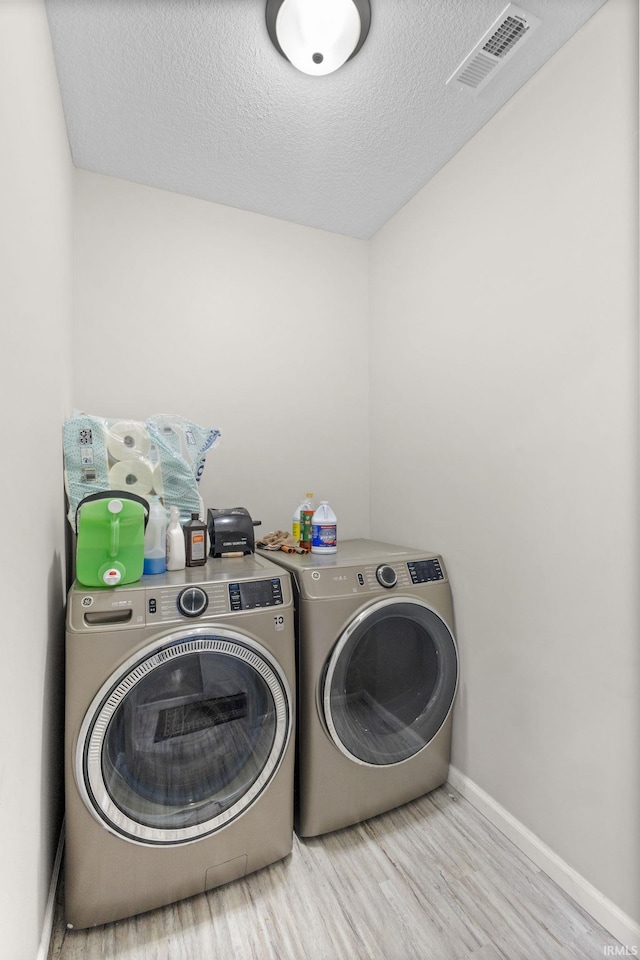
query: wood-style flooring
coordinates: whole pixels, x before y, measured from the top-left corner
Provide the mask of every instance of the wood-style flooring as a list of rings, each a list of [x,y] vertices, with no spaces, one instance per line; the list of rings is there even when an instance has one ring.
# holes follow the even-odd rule
[[[48,960],[269,960],[538,960],[600,960],[617,942],[467,802],[447,784],[427,796],[367,822],[306,842],[295,839],[291,856],[248,877],[177,904],[123,921],[84,931],[66,931],[59,903]]]

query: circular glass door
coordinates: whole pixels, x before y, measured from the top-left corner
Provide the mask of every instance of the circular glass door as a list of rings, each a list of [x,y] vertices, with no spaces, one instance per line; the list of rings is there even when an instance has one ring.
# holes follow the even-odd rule
[[[222,630],[213,634],[205,629],[164,637],[130,659],[103,687],[89,709],[81,728],[76,757],[76,778],[87,805],[96,818],[127,839],[148,844],[172,844],[188,842],[218,830],[251,805],[276,773],[291,735],[291,697],[288,683],[279,665],[262,647],[240,634]]]
[[[448,716],[454,700],[458,675],[458,660],[454,638],[448,626],[430,607],[420,601],[409,599],[398,601],[389,599],[369,607],[352,622],[339,639],[327,664],[322,694],[325,721],[330,735],[341,751],[354,761],[370,765],[393,765],[416,755],[432,740]]]

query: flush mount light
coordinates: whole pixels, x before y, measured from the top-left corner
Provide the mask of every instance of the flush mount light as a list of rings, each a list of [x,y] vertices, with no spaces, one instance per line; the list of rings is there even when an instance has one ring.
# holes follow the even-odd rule
[[[271,39],[277,50],[299,70],[310,75],[325,75],[335,71],[356,54],[364,42],[369,30],[371,15],[369,0],[266,0],[266,24]]]

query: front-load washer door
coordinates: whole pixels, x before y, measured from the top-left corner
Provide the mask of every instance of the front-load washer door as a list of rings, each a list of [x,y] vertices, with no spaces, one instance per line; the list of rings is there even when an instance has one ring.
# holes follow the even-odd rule
[[[423,602],[409,598],[401,600],[384,600],[369,607],[353,620],[335,645],[326,667],[322,692],[322,703],[327,730],[337,747],[353,761],[368,765],[387,766],[404,761],[420,752],[433,738],[442,726],[452,707],[458,680],[458,660],[455,642],[449,627],[439,615]]]
[[[149,844],[177,844],[192,841],[219,830],[253,804],[277,772],[290,738],[292,724],[291,693],[283,670],[264,648],[241,634],[225,630],[213,632],[202,628],[162,638],[131,658],[106,682],[87,711],[77,743],[75,774],[82,797],[94,817],[112,831],[132,841]]]

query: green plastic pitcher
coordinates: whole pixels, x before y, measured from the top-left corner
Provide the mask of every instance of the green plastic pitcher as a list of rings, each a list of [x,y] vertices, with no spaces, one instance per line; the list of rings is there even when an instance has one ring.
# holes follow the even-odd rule
[[[142,576],[144,560],[144,533],[149,514],[149,503],[135,494],[117,491],[105,491],[87,496],[79,503],[76,513],[76,579],[84,586],[112,587],[137,581]]]

